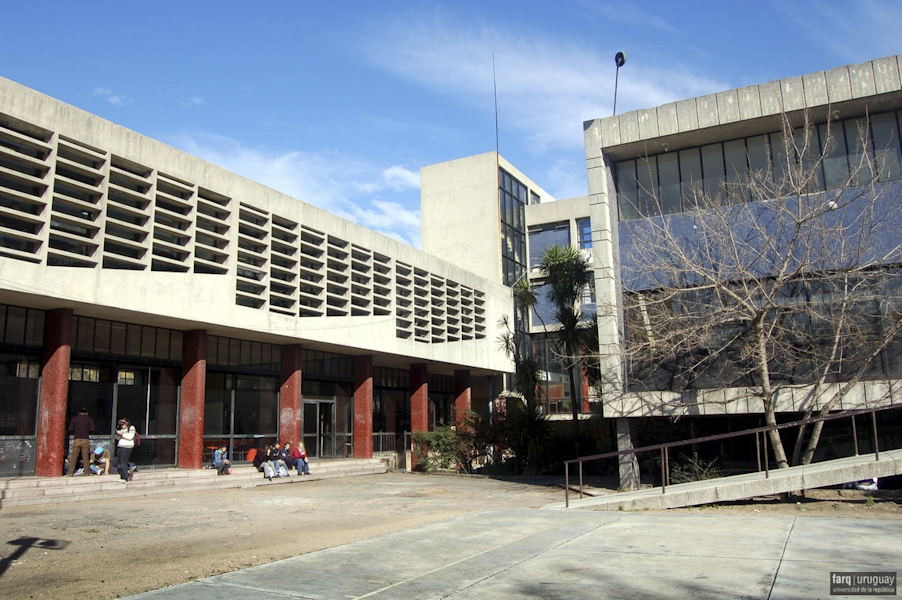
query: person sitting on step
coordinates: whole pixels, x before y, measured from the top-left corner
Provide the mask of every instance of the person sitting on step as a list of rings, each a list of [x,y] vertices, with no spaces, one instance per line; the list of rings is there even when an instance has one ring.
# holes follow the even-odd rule
[[[231,463],[227,456],[227,447],[224,445],[214,451],[213,460],[213,468],[217,470],[218,475],[227,475],[232,473],[230,469]]]

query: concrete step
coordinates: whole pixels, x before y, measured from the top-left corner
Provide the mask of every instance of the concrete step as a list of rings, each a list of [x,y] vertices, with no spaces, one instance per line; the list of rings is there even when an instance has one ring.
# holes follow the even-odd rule
[[[232,468],[232,474],[220,476],[212,469],[191,470],[181,469],[139,469],[129,483],[121,483],[118,474],[95,476],[54,477],[50,478],[28,477],[0,478],[0,509],[7,507],[87,501],[129,496],[231,488],[238,488],[308,482],[324,479],[385,473],[389,471],[390,461],[378,458],[370,459],[327,460],[310,461],[311,476],[293,475],[269,481],[252,466],[239,465]]]
[[[745,474],[668,486],[664,489],[657,487],[627,492],[615,493],[579,499],[571,490],[569,508],[586,508],[596,510],[656,510],[732,501],[829,486],[872,478],[902,474],[902,450],[880,451],[879,460],[872,454],[843,458],[784,469],[771,470],[768,476],[763,472]],[[564,503],[554,503],[543,508],[550,509],[564,509]]]

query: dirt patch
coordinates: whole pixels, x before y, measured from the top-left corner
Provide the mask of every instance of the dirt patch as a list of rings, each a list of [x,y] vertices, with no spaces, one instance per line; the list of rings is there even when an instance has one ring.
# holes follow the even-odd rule
[[[31,599],[104,599],[117,598],[360,540],[492,507],[540,507],[563,499],[563,491],[559,488],[478,478],[400,474],[388,474],[229,490],[180,493],[33,507],[13,507],[0,510],[4,550],[0,557],[0,598]]]
[[[102,600],[122,597],[343,544],[493,507],[537,508],[563,500],[563,490],[549,479],[527,483],[478,478],[400,474],[388,474],[242,489],[169,494],[36,507],[16,507],[0,510],[5,551],[0,556],[0,598],[31,599],[79,599]],[[680,510],[685,511],[716,511],[720,513],[867,518],[902,518],[902,502],[897,493],[816,489],[802,498],[761,498],[754,501]]]
[[[675,510],[677,511],[714,512],[721,514],[737,513],[747,515],[752,514],[771,515],[882,519],[902,519],[902,492],[895,490],[862,491],[858,490],[828,489],[805,490],[804,495],[786,495],[768,496],[733,502],[729,502]]]

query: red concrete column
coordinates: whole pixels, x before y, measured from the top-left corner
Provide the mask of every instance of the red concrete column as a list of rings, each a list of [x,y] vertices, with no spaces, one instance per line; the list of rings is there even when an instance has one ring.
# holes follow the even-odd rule
[[[467,413],[471,410],[472,400],[471,375],[469,370],[459,370],[455,372],[455,417],[456,425],[460,426],[464,423]]]
[[[302,409],[302,349],[299,344],[281,346],[281,381],[279,401],[279,414],[278,437],[281,442],[290,442],[297,445],[301,440],[303,414]]]
[[[354,415],[353,454],[354,458],[373,458],[373,365],[372,356],[355,356],[354,375],[354,396],[353,405]]]
[[[428,387],[427,364],[415,364],[410,366],[411,408],[411,429],[413,434],[428,431]],[[418,448],[414,445],[412,456],[412,462],[411,469],[418,470],[417,452]]]
[[[205,330],[191,330],[183,333],[183,343],[181,397],[179,415],[179,433],[178,468],[199,469],[203,467],[203,428],[206,373],[207,335]]]
[[[61,476],[62,472],[67,423],[68,383],[73,333],[73,311],[69,309],[57,309],[46,312],[43,342],[43,359],[38,416],[37,442],[35,475],[43,477]]]
[[[580,384],[582,402],[581,403],[583,413],[591,413],[591,406],[589,400],[589,381],[587,375],[580,369]]]

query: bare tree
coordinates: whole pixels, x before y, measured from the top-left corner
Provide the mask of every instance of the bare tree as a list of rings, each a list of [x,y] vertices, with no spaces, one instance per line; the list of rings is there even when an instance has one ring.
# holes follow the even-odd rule
[[[885,154],[873,148],[865,119],[858,139],[838,149],[832,123],[818,129],[806,122],[794,129],[786,119],[782,136],[772,136],[766,170],[735,170],[715,185],[704,181],[682,184],[683,212],[669,214],[657,189],[640,189],[645,211],[660,215],[624,222],[629,235],[621,235],[625,336],[624,349],[631,391],[688,391],[731,387],[730,401],[741,400],[762,411],[767,425],[776,424],[778,402],[789,393],[804,398],[802,417],[834,411],[862,380],[889,379],[887,357],[897,354],[902,318],[902,198],[899,181],[886,182]],[[799,431],[792,462],[810,463],[823,426],[819,422],[807,438]],[[769,433],[770,446],[781,468],[790,464],[778,430]]]

